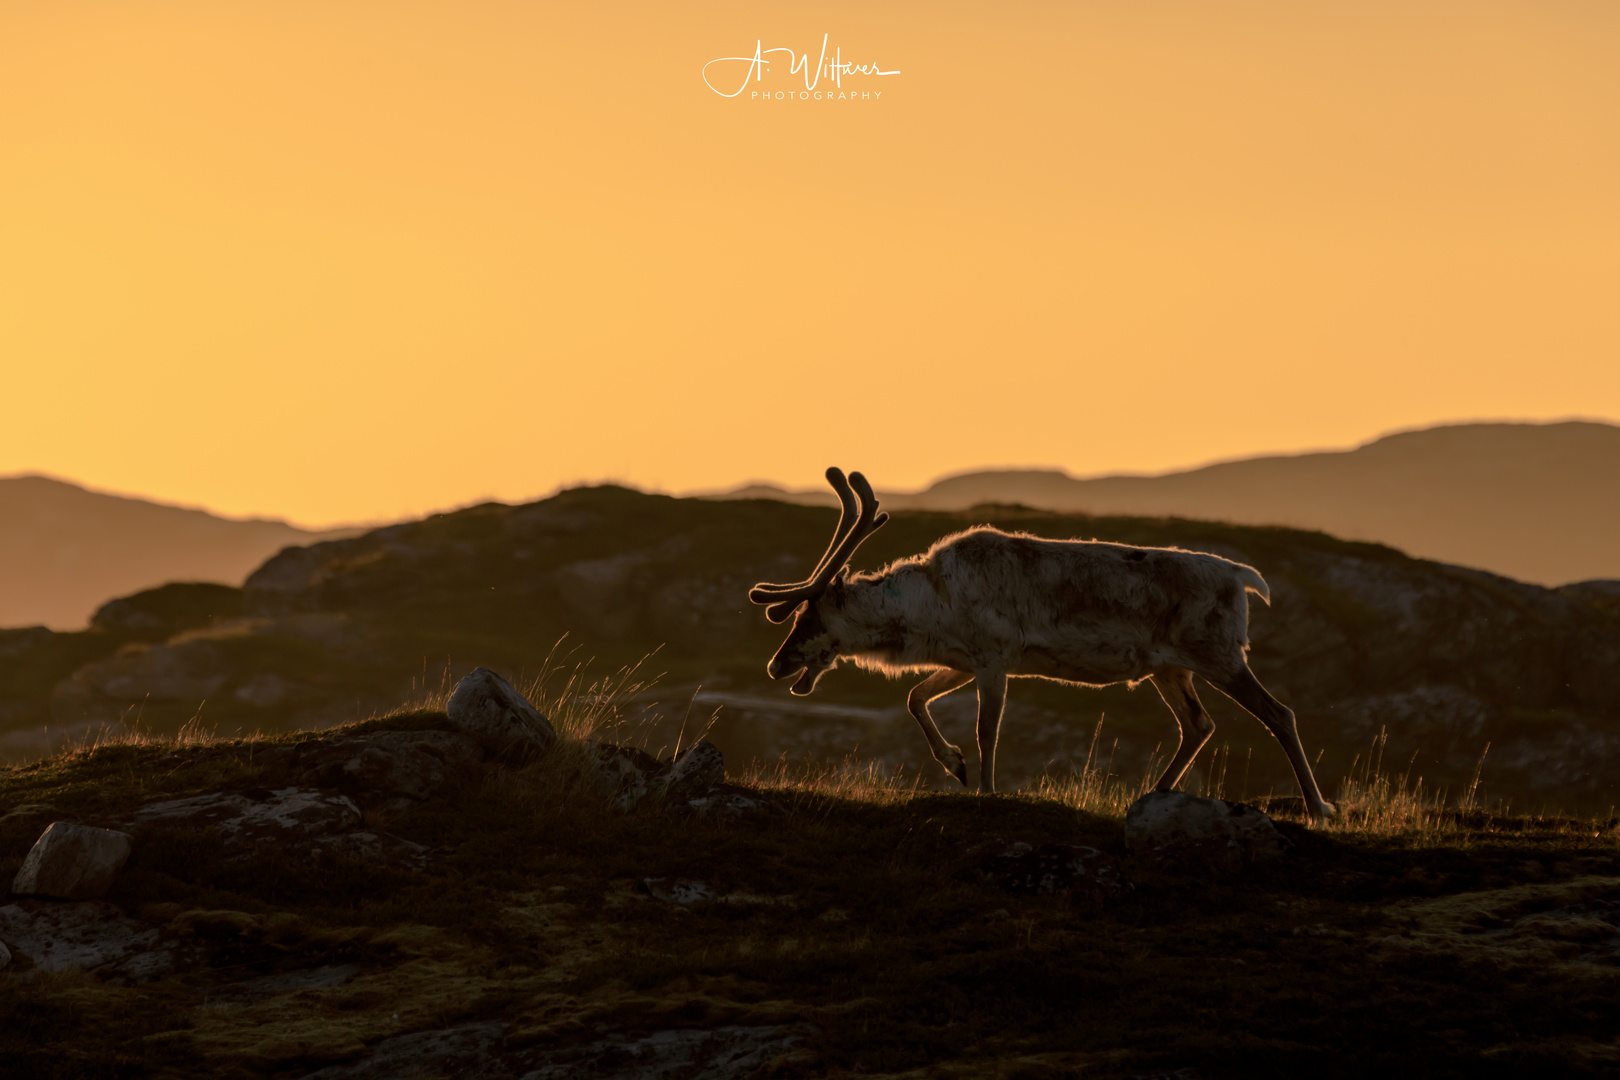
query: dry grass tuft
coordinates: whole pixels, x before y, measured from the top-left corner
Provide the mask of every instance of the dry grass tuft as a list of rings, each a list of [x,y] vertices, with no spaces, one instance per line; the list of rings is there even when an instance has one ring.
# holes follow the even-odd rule
[[[1507,805],[1486,805],[1478,795],[1489,744],[1481,754],[1470,784],[1453,802],[1444,788],[1431,788],[1409,767],[1399,772],[1384,769],[1385,730],[1380,732],[1365,755],[1358,756],[1334,794],[1339,817],[1323,824],[1309,821],[1297,796],[1248,796],[1246,764],[1234,771],[1229,747],[1218,748],[1208,757],[1207,771],[1184,788],[1194,795],[1252,801],[1273,816],[1348,837],[1397,839],[1410,845],[1466,845],[1471,837],[1494,833],[1567,833],[1572,837],[1616,836],[1613,819],[1580,820],[1550,815],[1513,818]],[[654,654],[603,676],[592,676],[590,659],[572,663],[559,638],[534,676],[519,687],[554,726],[559,740],[543,758],[490,777],[496,795],[539,810],[575,803],[605,810],[612,795],[595,764],[594,743],[646,744],[646,693],[658,680],[643,673]],[[851,756],[839,763],[751,762],[739,778],[742,783],[783,796],[796,807],[817,812],[839,801],[893,808],[934,792],[919,777]],[[1103,720],[1098,720],[1084,764],[1072,773],[1042,775],[1018,794],[1021,798],[1120,820],[1134,801],[1152,790],[1166,757],[1156,750],[1138,777],[1112,771],[1117,739],[1105,752],[1100,748]],[[224,738],[204,723],[202,706],[175,734],[156,734],[133,722],[107,726],[64,745],[51,759],[52,765],[84,761],[106,747],[182,748],[295,740],[308,732]],[[425,677],[413,697],[396,709],[345,728],[387,726],[392,722],[440,722],[452,689],[448,668],[436,687],[428,688]],[[707,733],[684,726],[674,752]],[[1228,790],[1228,772],[1236,772],[1242,780]]]
[[[839,763],[790,763],[785,758],[774,763],[753,762],[742,781],[749,786],[788,796],[800,804],[825,803],[834,800],[853,801],[882,806],[898,805],[928,791],[919,776],[907,778],[901,771],[891,772],[878,762],[858,760],[852,756]]]
[[[209,746],[224,742],[252,742],[262,739],[259,735],[223,739],[218,736],[217,725],[205,725],[203,718],[204,702],[200,704],[197,712],[174,733],[155,733],[134,722],[125,721],[117,725],[105,724],[77,738],[68,738],[47,758],[67,762],[88,757],[104,747],[135,747],[158,746],[166,748],[183,748]]]
[[[1131,803],[1152,790],[1158,774],[1166,764],[1157,751],[1151,755],[1141,778],[1130,780],[1112,771],[1112,762],[1119,740],[1110,745],[1106,759],[1099,755],[1098,747],[1104,719],[1098,720],[1085,761],[1080,769],[1067,775],[1042,775],[1025,791],[1035,798],[1051,800],[1079,811],[1107,817],[1123,818]],[[1218,788],[1207,793],[1212,797],[1221,797]]]
[[[537,709],[548,718],[561,739],[581,742],[622,740],[626,729],[632,729],[643,716],[637,698],[655,685],[658,677],[645,675],[643,669],[657,653],[649,654],[636,663],[595,679],[591,679],[589,659],[567,666],[570,654],[558,655],[567,637],[554,645],[542,664],[539,673],[519,688]]]

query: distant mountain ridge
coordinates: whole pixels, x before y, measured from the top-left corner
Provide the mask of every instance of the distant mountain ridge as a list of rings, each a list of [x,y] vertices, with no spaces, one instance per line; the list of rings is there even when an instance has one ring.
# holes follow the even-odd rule
[[[37,474],[0,478],[0,626],[45,625],[59,630],[85,627],[92,613],[110,598],[175,581],[206,581],[237,585],[250,573],[280,549],[353,534],[355,530],[314,533],[273,519],[230,520],[202,511],[90,491],[73,484]]]
[[[1462,424],[1389,434],[1352,450],[1251,458],[1157,476],[1107,476],[1083,480],[1055,470],[986,470],[944,478],[921,492],[878,492],[886,508],[958,511],[985,504],[1020,504],[1059,512],[1187,518],[1321,530],[1342,538],[1382,542],[1414,556],[1482,569],[1549,587],[1589,579],[1620,578],[1620,425],[1573,421],[1547,424],[1512,423]],[[831,490],[791,491],[755,484],[714,497],[770,499],[832,505]]]
[[[1016,504],[1067,513],[1175,517],[1315,529],[1348,539],[1379,541],[1415,555],[1551,586],[1594,579],[1620,579],[1620,427],[1595,421],[1545,424],[1463,424],[1387,435],[1353,450],[1243,459],[1159,476],[1110,476],[1083,480],[1055,470],[986,470],[944,478],[921,492],[879,492],[887,508],[961,511],[984,504]],[[0,628],[43,624],[57,630],[81,629],[102,602],[176,580],[237,584],[281,548],[354,535],[361,530],[309,531],[273,519],[231,520],[198,510],[89,491],[72,483],[37,475],[0,478]],[[832,505],[829,489],[794,491],[754,484],[710,497]]]

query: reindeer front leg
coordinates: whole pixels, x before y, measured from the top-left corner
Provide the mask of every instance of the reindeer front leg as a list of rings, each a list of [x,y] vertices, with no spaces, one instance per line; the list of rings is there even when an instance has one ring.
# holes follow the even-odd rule
[[[981,764],[980,793],[993,793],[995,789],[995,748],[1006,695],[1007,677],[1003,671],[974,673],[978,688],[979,705],[977,723],[977,737]]]
[[[965,758],[960,748],[946,741],[929,713],[928,703],[965,685],[974,678],[971,674],[947,668],[935,671],[910,691],[907,702],[908,709],[921,727],[935,759],[965,787],[969,784]]]

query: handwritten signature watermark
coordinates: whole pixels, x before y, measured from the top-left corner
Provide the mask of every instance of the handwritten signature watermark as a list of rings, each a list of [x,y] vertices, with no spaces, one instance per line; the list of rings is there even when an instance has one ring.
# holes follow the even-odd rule
[[[703,80],[714,93],[725,98],[736,98],[748,92],[751,100],[880,100],[882,91],[845,88],[845,80],[857,76],[878,77],[900,75],[900,70],[884,70],[876,63],[859,63],[843,60],[840,46],[828,57],[829,34],[824,36],[819,58],[814,67],[809,63],[808,52],[798,54],[786,47],[762,49],[762,42],[757,40],[754,55],[716,58],[707,62],[702,69]],[[781,65],[784,61],[767,59],[774,54],[785,54],[789,78],[802,73],[804,86],[781,89],[762,85],[773,64]],[[743,64],[741,79],[737,82],[737,71],[736,64]],[[831,82],[829,86],[821,85],[824,78]],[[751,78],[755,88],[748,89]]]

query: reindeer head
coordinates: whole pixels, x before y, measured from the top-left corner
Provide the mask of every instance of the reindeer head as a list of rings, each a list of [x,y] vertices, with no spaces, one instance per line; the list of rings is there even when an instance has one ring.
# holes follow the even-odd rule
[[[796,614],[793,630],[768,664],[768,674],[775,680],[803,670],[791,690],[794,695],[809,695],[821,675],[835,664],[840,654],[839,644],[823,619],[823,607],[838,600],[848,561],[861,542],[888,521],[888,513],[877,513],[878,502],[869,483],[860,472],[851,473],[848,480],[837,467],[827,469],[826,477],[841,501],[841,515],[831,543],[817,567],[805,581],[793,584],[757,584],[748,595],[753,604],[767,605],[766,616],[772,623],[779,623]]]

